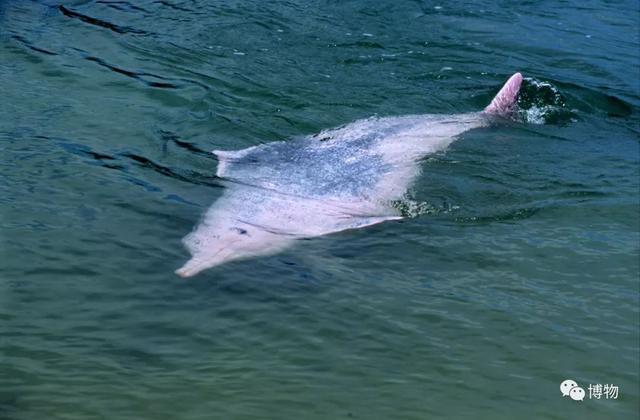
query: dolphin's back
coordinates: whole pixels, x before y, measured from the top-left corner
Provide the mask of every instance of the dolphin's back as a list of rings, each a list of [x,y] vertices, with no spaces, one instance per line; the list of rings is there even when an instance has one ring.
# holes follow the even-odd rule
[[[288,194],[318,197],[340,195],[359,195],[372,186],[386,170],[385,164],[380,157],[367,153],[365,148],[375,140],[375,135],[368,136],[364,136],[351,143],[351,148],[344,142],[327,139],[313,138],[303,138],[285,142],[277,142],[264,145],[251,150],[246,155],[232,161],[225,169],[222,177]]]
[[[335,197],[371,197],[377,185],[394,171],[413,165],[424,154],[439,149],[434,143],[451,143],[448,139],[467,129],[460,116],[431,115],[370,118],[317,134],[288,141],[274,142],[250,148],[228,155],[217,153],[222,163],[217,175],[230,180],[287,194],[318,198]]]

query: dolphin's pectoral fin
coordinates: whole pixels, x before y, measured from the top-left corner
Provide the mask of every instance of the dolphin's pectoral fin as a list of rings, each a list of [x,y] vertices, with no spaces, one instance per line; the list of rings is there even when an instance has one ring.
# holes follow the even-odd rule
[[[482,111],[487,114],[500,115],[505,115],[511,113],[514,109],[517,101],[518,95],[522,81],[522,75],[519,73],[514,73],[507,81],[498,93],[493,99],[489,105]]]
[[[230,163],[243,157],[246,153],[246,148],[245,150],[233,151],[229,151],[213,150],[212,152],[216,157],[218,161],[218,165],[216,173],[216,176],[223,177]]]

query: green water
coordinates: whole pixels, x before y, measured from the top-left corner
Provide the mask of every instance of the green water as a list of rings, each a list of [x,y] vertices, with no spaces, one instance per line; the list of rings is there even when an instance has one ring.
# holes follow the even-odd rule
[[[440,418],[499,419],[638,419],[639,381],[640,118],[639,5],[632,1],[495,2],[295,1],[68,1],[0,0],[0,419],[417,419]],[[426,159],[405,207],[412,218],[308,240],[279,255],[225,264],[186,281],[172,274],[188,257],[180,242],[224,189],[215,176],[216,160],[203,151],[240,148],[313,133],[372,115],[469,112],[481,109],[514,70],[526,75],[523,121],[467,132],[446,151]],[[576,402],[560,395],[559,384],[569,377],[581,384],[616,384],[619,398]]]

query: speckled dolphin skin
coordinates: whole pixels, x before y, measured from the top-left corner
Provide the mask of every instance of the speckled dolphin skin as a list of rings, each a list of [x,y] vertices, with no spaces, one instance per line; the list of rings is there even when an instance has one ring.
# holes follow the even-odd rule
[[[401,198],[419,173],[419,160],[426,155],[445,149],[464,131],[487,125],[493,116],[508,114],[514,109],[522,79],[521,73],[515,73],[506,83],[489,105],[481,112],[452,115],[419,115],[364,119],[347,125],[295,140],[269,143],[237,151],[214,151],[219,160],[217,175],[229,182],[223,194],[207,211],[199,225],[182,240],[193,257],[175,272],[182,277],[190,277],[208,268],[233,260],[275,253],[291,245],[298,239],[318,236],[349,229],[359,228],[402,217],[389,203]]]

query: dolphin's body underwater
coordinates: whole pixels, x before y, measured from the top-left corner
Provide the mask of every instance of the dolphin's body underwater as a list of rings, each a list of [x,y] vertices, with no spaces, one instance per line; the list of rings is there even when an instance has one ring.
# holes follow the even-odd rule
[[[218,158],[217,176],[230,181],[223,194],[208,210],[197,228],[182,240],[193,257],[175,273],[183,277],[192,276],[203,270],[231,260],[274,253],[293,244],[296,239],[313,237],[402,218],[390,203],[403,197],[409,186],[419,173],[419,160],[426,155],[445,149],[459,135],[468,130],[488,125],[493,117],[510,113],[515,106],[523,76],[516,72],[506,83],[489,105],[481,112],[452,115],[419,115],[365,119],[311,136],[286,142],[274,142],[237,151],[214,151]]]

